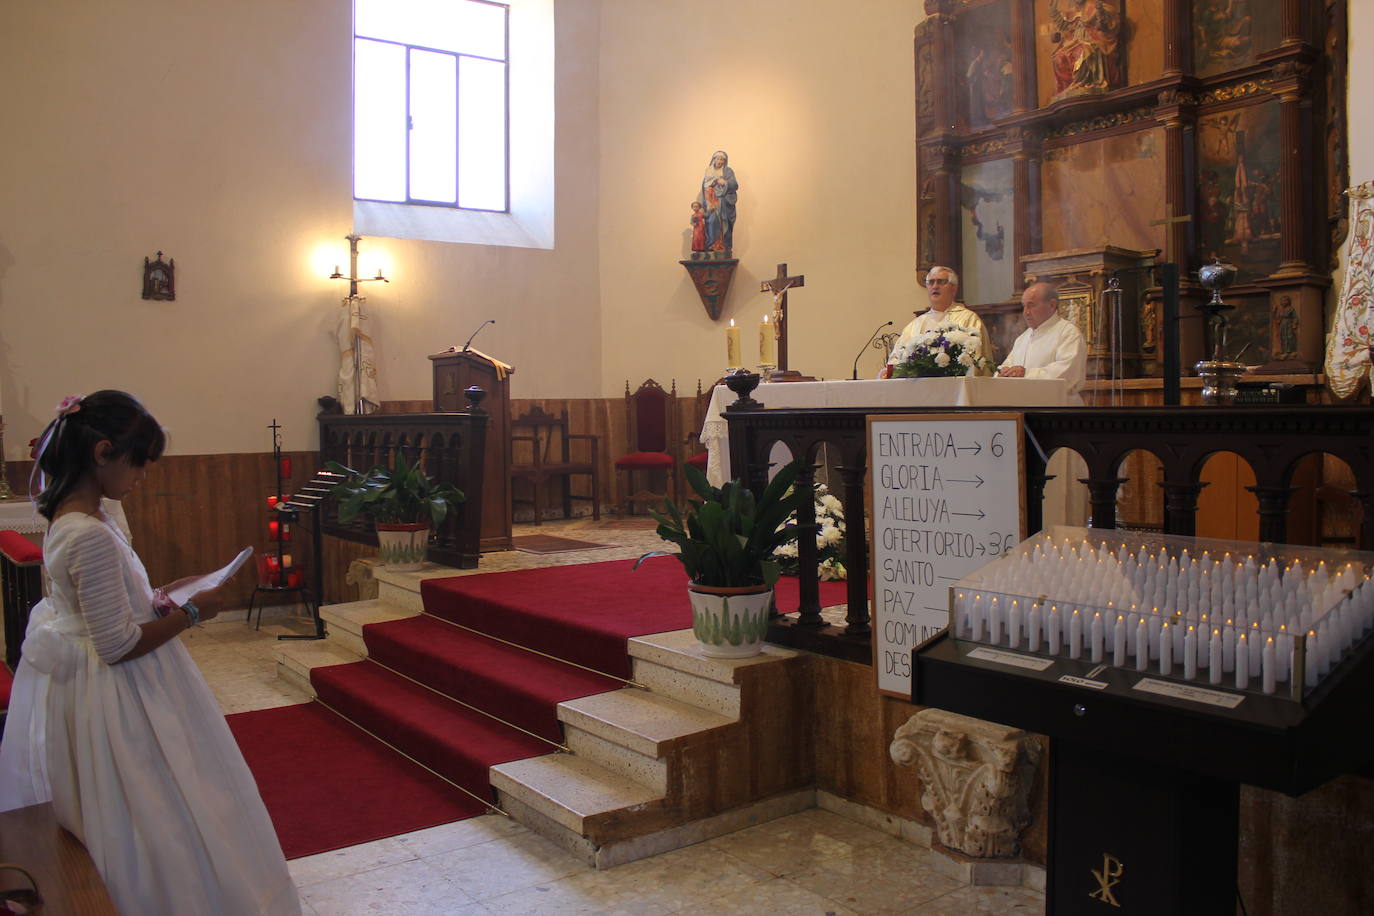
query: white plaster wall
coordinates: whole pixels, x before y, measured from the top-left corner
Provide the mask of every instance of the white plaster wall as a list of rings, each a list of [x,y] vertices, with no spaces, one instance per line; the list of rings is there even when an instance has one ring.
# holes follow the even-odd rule
[[[172,432],[172,452],[184,454],[263,451],[271,446],[266,426],[274,417],[284,423],[287,449],[314,448],[315,398],[333,391],[336,354],[333,333],[342,287],[324,277],[335,263],[347,264],[345,235],[351,231],[351,4],[342,0],[243,0],[229,5],[152,0],[102,4],[79,0],[10,0],[0,5],[0,86],[4,86],[5,137],[0,146],[0,390],[9,459],[21,457],[61,396],[102,387],[123,387],[141,396]],[[380,256],[394,282],[367,286],[384,399],[426,399],[431,393],[429,354],[461,342],[484,317],[499,319],[478,341],[483,349],[516,364],[515,395],[598,395],[600,353],[595,232],[598,216],[598,0],[557,0],[557,251],[543,251],[380,239],[364,240],[365,262]],[[176,260],[177,301],[168,303],[141,300],[142,259],[160,249]]]
[[[772,301],[758,289],[782,261],[807,284],[789,297],[791,366],[817,376],[849,378],[853,357],[879,321],[908,322],[920,291],[916,281],[913,27],[924,18],[921,0],[871,0],[843,5],[815,0],[742,0],[715,7],[680,1],[603,0],[601,63],[601,205],[600,250],[605,394],[612,395],[652,375],[666,387],[671,377],[690,394],[699,378],[709,385],[725,370],[725,326],[732,317],[743,327],[743,357],[751,364],[757,360],[757,324]],[[726,149],[740,185],[734,254],[741,260],[719,321],[710,321],[685,270],[676,262],[685,256],[689,209],[713,149]],[[882,362],[870,349],[859,366],[862,375],[873,376]]]

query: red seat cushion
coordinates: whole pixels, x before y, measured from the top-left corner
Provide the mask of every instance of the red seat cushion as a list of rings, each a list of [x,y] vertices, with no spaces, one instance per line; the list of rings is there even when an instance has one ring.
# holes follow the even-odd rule
[[[704,471],[708,466],[709,452],[701,452],[687,459],[687,464]]]
[[[0,551],[13,563],[20,565],[31,565],[42,562],[43,556],[42,549],[22,535],[12,530],[0,531]]]
[[[635,470],[648,469],[671,468],[675,463],[672,455],[661,452],[634,452],[626,455],[616,461],[615,466],[619,469]]]

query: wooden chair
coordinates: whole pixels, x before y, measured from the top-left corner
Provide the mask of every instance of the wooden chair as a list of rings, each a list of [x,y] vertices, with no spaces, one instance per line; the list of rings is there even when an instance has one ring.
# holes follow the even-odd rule
[[[676,493],[675,479],[677,462],[673,452],[679,441],[675,380],[669,392],[653,379],[647,379],[632,395],[627,379],[625,391],[629,452],[616,460],[615,466],[621,478],[622,513],[629,516],[635,502],[661,502],[667,495]],[[664,493],[651,489],[656,472],[664,474]],[[644,473],[645,486],[637,490],[633,487],[636,473]]]
[[[599,437],[592,434],[574,434],[569,432],[568,409],[563,409],[557,417],[537,406],[511,422],[512,462],[510,470],[513,505],[527,503],[533,505],[535,525],[542,524],[541,494],[546,483],[552,480],[560,481],[563,518],[572,517],[572,501],[578,500],[591,502],[593,520],[600,519],[599,452]],[[584,440],[590,442],[590,461],[572,460],[571,451],[572,440]],[[572,493],[571,477],[582,475],[590,477],[590,495]],[[521,480],[529,482],[533,491],[530,499],[516,497],[514,484]]]

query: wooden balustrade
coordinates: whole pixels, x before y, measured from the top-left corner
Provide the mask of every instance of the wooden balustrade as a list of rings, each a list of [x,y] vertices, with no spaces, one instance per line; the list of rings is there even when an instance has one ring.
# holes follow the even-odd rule
[[[1040,530],[1047,460],[1059,448],[1071,448],[1084,458],[1089,472],[1081,484],[1088,487],[1094,527],[1114,529],[1117,491],[1127,481],[1123,459],[1136,450],[1156,455],[1163,468],[1161,486],[1165,495],[1164,534],[1193,535],[1203,467],[1212,454],[1232,451],[1250,464],[1255,474],[1261,541],[1284,542],[1295,471],[1306,456],[1322,452],[1343,460],[1355,477],[1350,493],[1364,511],[1359,527],[1359,544],[1374,545],[1374,407],[1300,405],[1291,407],[1233,407],[1024,409],[1024,466],[1027,500],[1027,533]],[[888,414],[1005,412],[1007,408],[781,409],[733,409],[725,415],[729,426],[731,476],[745,479],[760,492],[768,477],[770,450],[779,441],[795,455],[815,459],[824,444],[831,464],[839,466],[847,526],[848,611],[846,628],[825,624],[815,606],[818,575],[814,552],[801,551],[801,618],[782,618],[770,628],[770,641],[859,662],[870,662],[867,547],[868,528],[863,507],[867,463],[866,416]]]
[[[480,554],[485,439],[488,417],[486,412],[474,406],[469,411],[457,412],[353,415],[320,415],[320,462],[334,461],[362,472],[375,465],[390,466],[399,451],[410,463],[419,463],[430,477],[454,484],[467,498],[431,536],[429,554],[430,561],[459,568],[476,568]],[[346,525],[339,522],[335,503],[330,501],[321,520],[323,533],[361,543],[376,544],[376,535],[370,523],[358,521]]]

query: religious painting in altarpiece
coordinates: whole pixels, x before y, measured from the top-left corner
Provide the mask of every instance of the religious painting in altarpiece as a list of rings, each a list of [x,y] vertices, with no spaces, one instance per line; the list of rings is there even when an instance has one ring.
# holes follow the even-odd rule
[[[1161,162],[1164,140],[1163,130],[1148,124],[1141,129],[1107,135],[1086,141],[1046,147],[1041,160],[1043,199],[1056,202],[1055,210],[1043,220],[1044,251],[1054,251],[1092,247],[1108,237],[1119,247],[1142,250],[1164,248],[1164,227],[1152,224],[1162,213],[1161,203],[1165,198],[1164,175]]]
[[[917,269],[944,264],[961,273],[964,299],[989,325],[1010,332],[1017,324],[1027,258],[1113,248],[1147,253],[1180,266],[1182,315],[1207,299],[1195,272],[1215,257],[1233,262],[1241,272],[1226,301],[1236,304],[1231,350],[1250,344],[1243,361],[1284,360],[1286,372],[1318,372],[1326,297],[1333,261],[1347,233],[1343,191],[1348,184],[1346,110],[1347,0],[923,0],[926,17],[916,28]],[[1143,329],[1157,329],[1160,291],[1145,285],[1134,303]],[[1202,357],[1201,323],[1185,323],[1183,351]],[[1141,357],[1138,372],[1158,373],[1160,360]]]

